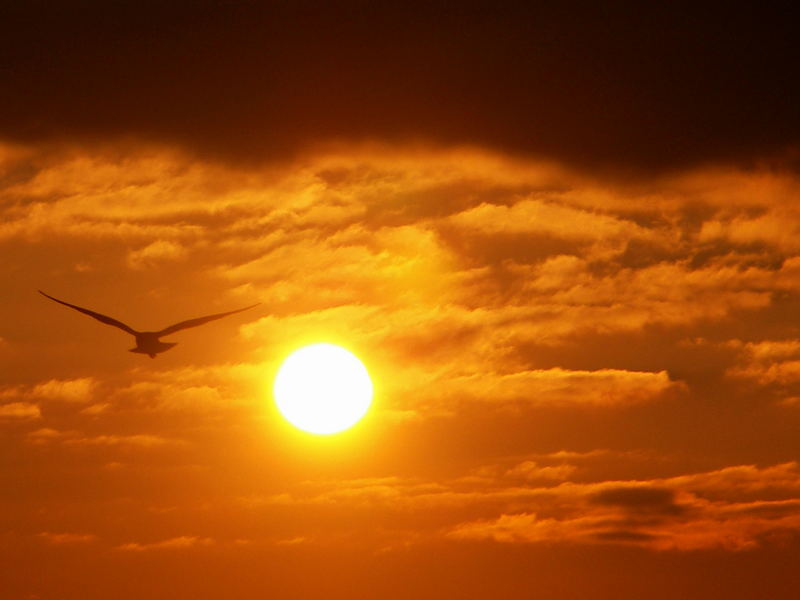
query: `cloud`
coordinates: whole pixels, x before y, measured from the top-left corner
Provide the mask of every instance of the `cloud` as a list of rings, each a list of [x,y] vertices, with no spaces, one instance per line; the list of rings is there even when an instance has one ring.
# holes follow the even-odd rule
[[[541,466],[534,461],[528,460],[518,464],[506,471],[506,476],[510,478],[519,477],[529,481],[544,480],[566,480],[570,478],[577,468],[573,465],[569,464],[564,464],[552,466]]]
[[[726,369],[725,374],[728,379],[738,385],[744,384],[758,389],[758,393],[765,397],[772,398],[778,405],[788,408],[797,407],[797,398],[800,393],[800,343],[796,338],[743,343],[734,339],[726,344],[737,352],[736,362]]]
[[[447,223],[452,226],[488,236],[495,235],[531,234],[548,235],[558,239],[582,241],[615,240],[624,241],[637,237],[655,237],[651,232],[630,221],[616,217],[555,202],[550,202],[534,199],[521,199],[508,206],[483,203],[450,217]]]
[[[754,547],[800,533],[800,471],[796,462],[760,469],[750,466],[729,467],[717,471],[650,481],[565,484],[549,490],[553,502],[558,501],[561,506],[534,500],[529,504],[540,510],[505,513],[497,517],[461,523],[450,529],[446,535],[456,540],[491,540],[504,543],[617,543],[638,545],[657,550],[674,550],[683,551],[714,548],[736,551]],[[775,494],[788,495],[787,499],[774,499]]]
[[[103,402],[92,404],[81,410],[81,414],[92,415],[99,415],[110,410],[112,406],[108,403]]]
[[[140,410],[191,413],[221,411],[238,411],[252,406],[255,398],[263,391],[266,366],[258,363],[214,364],[206,367],[189,366],[171,369],[156,370],[137,368],[132,370],[132,380],[118,386],[109,397],[108,411],[136,409]]]
[[[645,330],[669,331],[708,327],[745,314],[752,318],[777,311],[776,294],[789,292],[800,279],[800,270],[778,242],[755,248],[751,241],[702,234],[704,224],[778,210],[780,195],[796,183],[789,175],[707,170],[690,175],[678,174],[645,186],[601,182],[548,163],[512,158],[484,150],[352,145],[305,156],[289,169],[245,169],[192,159],[171,149],[148,152],[134,146],[125,157],[79,150],[50,155],[34,175],[11,185],[22,201],[8,215],[21,220],[20,232],[36,230],[21,222],[35,214],[54,234],[46,236],[46,244],[63,244],[61,218],[143,228],[142,235],[105,241],[109,254],[90,253],[93,271],[86,272],[96,289],[121,263],[147,267],[131,273],[133,285],[144,289],[159,280],[147,301],[173,302],[175,288],[198,290],[198,297],[219,301],[219,288],[228,288],[229,299],[262,300],[271,314],[242,328],[242,342],[268,356],[286,352],[280,341],[329,336],[356,343],[375,359],[376,370],[401,369],[395,387],[398,395],[435,381],[452,390],[474,383],[478,391],[500,385],[520,395],[549,383],[567,386],[565,375],[547,369],[557,366],[566,371],[600,371],[604,368],[538,363],[532,358],[590,336],[642,335]],[[192,385],[158,396],[210,404],[219,391],[198,378]],[[662,367],[629,367],[617,362],[611,370],[658,374]],[[69,260],[69,271],[86,258],[80,251]],[[413,406],[392,406],[398,414],[414,415]],[[132,302],[121,293],[108,304]],[[192,268],[172,270],[174,259]],[[160,231],[160,227],[183,228],[185,233]],[[785,222],[797,216],[775,213]],[[75,238],[98,244],[89,232],[85,238]],[[613,386],[607,373],[602,386]],[[13,243],[28,245],[23,236]]]
[[[276,540],[274,544],[281,546],[293,546],[308,543],[308,538],[301,536],[298,536],[290,538]]]
[[[735,551],[750,549],[768,541],[772,538],[779,542],[786,533],[800,531],[800,516],[795,513],[775,518],[763,518],[749,517],[731,518],[731,514],[712,514],[671,525],[656,525],[644,526],[635,522],[622,521],[619,526],[613,526],[614,515],[605,514],[587,517],[577,517],[569,521],[553,519],[539,519],[535,514],[527,513],[504,515],[494,520],[478,521],[458,526],[449,533],[449,537],[458,540],[491,540],[503,543],[610,543],[639,545],[658,550],[686,551],[712,549]]]
[[[148,449],[181,445],[182,441],[151,434],[129,434],[125,435],[115,434],[104,434],[88,436],[77,431],[62,431],[46,427],[28,433],[27,438],[29,442],[39,445],[55,443],[75,447],[112,447]]]
[[[62,440],[73,434],[70,432],[63,432],[49,427],[45,427],[29,432],[27,437],[30,442],[36,444],[43,444],[52,442]]]
[[[131,542],[119,545],[116,549],[127,552],[140,552],[161,551],[182,550],[192,548],[209,546],[215,543],[213,539],[205,537],[191,536],[180,536],[156,542],[148,543]]]
[[[65,533],[42,532],[36,535],[51,545],[65,545],[86,544],[94,542],[98,540],[97,536],[93,534]]]
[[[601,506],[607,506],[618,507],[626,510],[647,513],[665,513],[670,514],[681,510],[679,505],[675,504],[674,491],[669,489],[656,487],[632,487],[623,486],[604,489],[589,497],[589,503]]]
[[[380,525],[380,530],[355,529],[354,538],[374,540],[504,539],[527,543],[632,544],[648,548],[739,548],[768,543],[795,529],[796,466],[754,467],[739,463],[773,464],[791,440],[758,447],[715,448],[704,464],[740,465],[693,474],[681,448],[690,440],[723,435],[708,396],[737,386],[726,412],[748,401],[754,406],[800,397],[795,364],[800,354],[790,318],[800,265],[788,242],[766,227],[755,238],[734,234],[730,224],[766,215],[800,225],[800,215],[778,208],[796,178],[741,171],[673,174],[646,185],[597,180],[557,165],[480,150],[342,145],[336,152],[309,154],[282,170],[239,168],[136,147],[122,157],[77,149],[21,159],[39,167],[8,185],[17,200],[3,209],[15,225],[3,241],[64,287],[103,299],[96,308],[126,307],[124,314],[169,323],[191,305],[234,307],[261,300],[264,306],[242,317],[240,328],[205,328],[201,344],[185,344],[156,362],[136,363],[127,354],[111,357],[90,338],[73,335],[61,341],[24,327],[34,316],[24,294],[10,296],[9,312],[21,315],[2,332],[25,355],[55,366],[42,378],[25,371],[0,390],[4,411],[29,420],[44,411],[45,421],[22,437],[37,456],[102,457],[110,481],[124,472],[146,480],[144,463],[209,462],[214,447],[258,457],[272,441],[244,433],[263,413],[270,377],[289,350],[321,339],[345,345],[364,359],[379,391],[372,421],[397,439],[435,440],[443,455],[457,456],[436,479],[425,468],[377,468],[375,478],[295,483],[292,460],[280,462],[287,484],[241,484],[231,494],[251,499],[239,508],[289,514],[313,506],[323,524],[317,535],[301,520],[274,539],[337,537],[336,511]],[[470,430],[472,418],[482,426],[463,448],[438,442]],[[479,455],[502,438],[502,458]],[[709,392],[705,373],[715,371],[720,386]],[[89,364],[98,366],[92,377],[75,376]],[[166,543],[131,541],[132,550]],[[760,419],[762,431],[785,431]],[[684,437],[686,413],[697,417]],[[123,268],[127,279],[109,285]],[[770,392],[750,396],[752,385]],[[93,267],[76,273],[76,263]]]
[[[62,380],[54,379],[33,385],[13,385],[0,387],[0,399],[8,399],[13,401],[0,406],[0,417],[24,419],[37,419],[41,417],[40,403],[45,402],[59,402],[80,404],[89,402],[92,398],[98,382],[93,378],[79,378]]]
[[[666,372],[641,372],[618,369],[574,370],[560,368],[521,370],[510,356],[514,346],[536,336],[539,327],[552,335],[553,323],[525,323],[534,316],[527,309],[515,310],[468,309],[456,306],[438,306],[428,312],[418,307],[389,311],[367,306],[348,305],[284,317],[268,316],[242,327],[244,336],[258,341],[279,356],[285,351],[274,341],[288,339],[301,340],[322,334],[364,348],[371,348],[372,368],[388,372],[382,384],[396,401],[392,408],[399,410],[424,410],[429,414],[449,414],[464,403],[481,402],[498,407],[587,405],[602,406],[628,405],[652,401],[686,391],[683,383],[671,380]],[[413,403],[401,402],[402,398],[414,398]]]
[[[0,419],[36,419],[41,418],[41,412],[37,404],[28,402],[13,402],[0,405]]]
[[[157,237],[185,237],[197,235],[198,231],[196,227],[180,225],[141,224],[112,217],[105,219],[101,208],[99,214],[91,215],[82,214],[83,210],[68,201],[53,203],[34,203],[25,207],[24,213],[19,207],[6,211],[6,219],[0,227],[0,241],[11,241],[21,238],[29,242],[36,242],[54,236],[61,238],[69,237],[99,241],[108,240],[135,240]]]
[[[671,392],[680,392],[683,388],[682,383],[670,381],[666,372],[654,373],[631,372],[619,370],[574,371],[556,368],[507,374],[492,374],[449,378],[435,383],[436,398],[445,403],[463,398],[479,400],[500,404],[516,401],[537,405],[585,405],[612,406],[651,401]]]
[[[753,214],[747,211],[731,209],[721,211],[712,219],[703,223],[699,236],[700,242],[728,243],[742,246],[769,245],[784,253],[795,254],[800,250],[800,242],[798,242],[798,211],[790,206],[776,204],[763,211]],[[797,193],[797,183],[789,178],[776,181],[771,192],[777,196],[781,194],[790,197]],[[761,204],[750,199],[750,203]],[[763,191],[759,195],[763,197]]]
[[[69,380],[60,380],[54,379],[35,385],[29,392],[32,396],[48,400],[54,400],[68,402],[83,403],[91,400],[97,383],[96,379],[89,377]]]
[[[621,480],[577,481],[572,477],[588,472],[568,463],[540,467],[535,461],[525,460],[510,467],[489,464],[468,476],[450,480],[429,481],[400,477],[314,482],[307,482],[290,494],[242,498],[240,506],[257,511],[269,511],[292,507],[313,506],[320,516],[328,510],[347,510],[357,522],[360,518],[373,523],[396,523],[394,530],[401,538],[408,514],[419,516],[414,534],[418,542],[443,537],[456,541],[487,540],[504,543],[544,544],[615,544],[634,545],[653,550],[688,551],[702,549],[739,550],[780,543],[800,532],[800,468],[795,461],[762,468],[742,464],[711,471],[664,478]]]
[[[130,267],[134,269],[141,269],[150,267],[166,261],[175,261],[183,258],[186,254],[185,248],[178,243],[167,240],[157,240],[137,250],[128,252],[127,262]]]
[[[147,448],[157,447],[179,443],[178,441],[166,439],[159,436],[147,434],[119,435],[108,434],[95,436],[71,438],[64,442],[70,445],[85,446],[129,446]]]
[[[132,8],[112,3],[80,19],[63,4],[52,7],[53,23],[42,21],[32,6],[15,5],[1,25],[9,68],[2,73],[2,88],[12,90],[0,105],[0,134],[6,138],[54,143],[117,140],[123,145],[134,137],[178,144],[195,152],[241,163],[267,158],[277,161],[311,146],[339,140],[429,140],[446,145],[481,145],[526,155],[542,155],[603,170],[662,172],[682,165],[737,160],[748,162],[780,151],[798,140],[794,105],[798,87],[782,70],[794,36],[780,7],[764,7],[755,21],[749,12],[732,8],[723,14],[698,6],[692,19],[671,6],[583,10],[579,21],[568,7],[515,5],[487,20],[482,7],[462,7],[457,16],[437,4],[384,6],[366,13],[348,5],[327,5],[310,12],[292,4],[227,6],[175,2],[151,8],[147,22],[138,22]],[[103,31],[114,29],[116,44],[109,45]],[[39,48],[41,53],[31,57],[29,48]]]

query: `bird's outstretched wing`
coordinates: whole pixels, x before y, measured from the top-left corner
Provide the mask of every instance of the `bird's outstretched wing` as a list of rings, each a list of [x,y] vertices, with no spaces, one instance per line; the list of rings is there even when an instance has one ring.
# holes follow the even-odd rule
[[[241,312],[257,306],[259,303],[240,309],[228,312],[211,315],[188,320],[177,323],[155,333],[159,337],[174,333],[181,330],[201,325],[214,320],[222,318],[226,316]]]
[[[39,290],[39,293],[48,298],[63,305],[67,306],[92,317],[103,323],[114,326],[133,335],[139,333],[127,325],[117,320],[107,316],[63,301],[53,297]]]

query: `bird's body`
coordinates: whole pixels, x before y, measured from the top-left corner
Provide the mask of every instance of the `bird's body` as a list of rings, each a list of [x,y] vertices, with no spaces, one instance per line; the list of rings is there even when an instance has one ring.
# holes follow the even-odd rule
[[[136,341],[136,346],[128,351],[135,353],[145,354],[153,358],[158,354],[166,351],[175,346],[177,343],[163,342],[159,338],[184,329],[197,326],[217,319],[253,308],[256,304],[237,310],[187,320],[170,326],[158,331],[138,331],[119,321],[107,316],[63,301],[53,297],[39,290],[40,294],[56,302],[74,309],[107,324],[118,328],[134,336]]]
[[[136,342],[136,346],[130,349],[129,352],[146,354],[153,358],[158,354],[167,351],[178,343],[173,343],[163,342],[158,339],[158,332],[140,332],[135,336]]]

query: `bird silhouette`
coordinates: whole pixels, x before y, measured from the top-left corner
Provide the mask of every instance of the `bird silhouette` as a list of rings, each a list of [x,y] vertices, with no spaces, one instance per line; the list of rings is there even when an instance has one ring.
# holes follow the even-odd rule
[[[135,353],[147,354],[151,358],[155,358],[157,354],[162,353],[177,345],[177,343],[162,342],[159,338],[185,329],[198,326],[214,320],[250,309],[258,305],[258,303],[241,309],[185,320],[158,331],[138,331],[113,318],[66,302],[53,297],[39,290],[39,293],[49,299],[88,315],[101,322],[118,328],[134,336],[136,341],[136,346],[128,351]]]

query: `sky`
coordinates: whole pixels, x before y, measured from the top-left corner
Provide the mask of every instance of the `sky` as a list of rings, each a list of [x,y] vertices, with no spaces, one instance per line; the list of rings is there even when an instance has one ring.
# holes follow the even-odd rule
[[[447,3],[221,2],[19,3],[0,12],[0,437],[0,600],[337,598],[794,599],[800,578],[800,131],[793,23],[780,2],[747,9],[586,3],[518,7]],[[374,406],[354,428],[328,437],[303,433],[283,420],[270,392],[279,365],[293,350],[314,342],[340,343],[364,361],[375,386]],[[179,345],[154,359],[129,352],[131,337],[41,297],[37,290],[145,329],[261,303],[251,310],[164,338]]]

